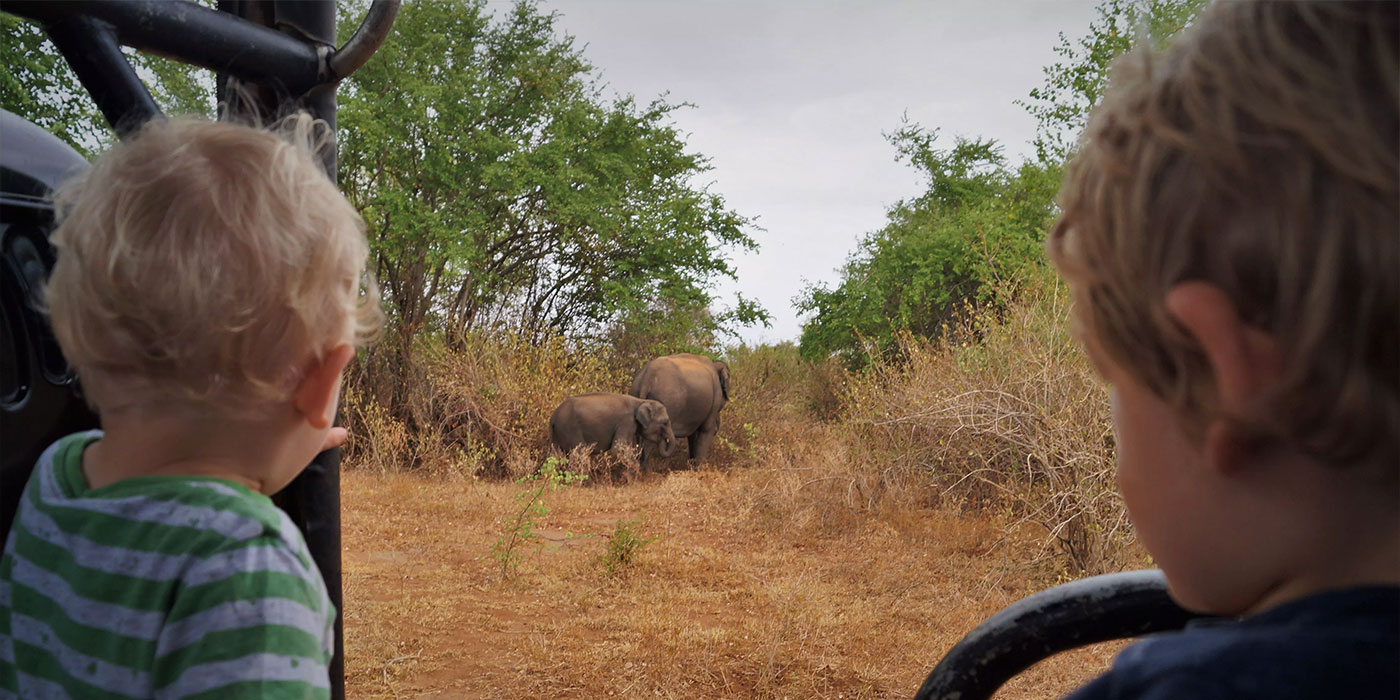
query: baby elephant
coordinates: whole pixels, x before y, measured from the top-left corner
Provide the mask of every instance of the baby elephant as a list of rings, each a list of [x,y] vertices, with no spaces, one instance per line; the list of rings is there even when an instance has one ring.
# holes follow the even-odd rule
[[[627,395],[612,393],[591,393],[569,397],[555,410],[550,419],[550,432],[552,443],[565,453],[582,444],[592,444],[595,452],[605,452],[616,446],[642,444],[642,460],[653,454],[668,458],[675,451],[677,442],[665,406],[658,401],[641,399]]]

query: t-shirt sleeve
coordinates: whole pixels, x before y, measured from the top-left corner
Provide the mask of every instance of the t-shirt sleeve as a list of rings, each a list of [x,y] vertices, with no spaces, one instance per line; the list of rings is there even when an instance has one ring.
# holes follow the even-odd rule
[[[329,698],[328,666],[332,652],[334,611],[315,570],[277,539],[269,537],[243,542],[238,547],[214,554],[191,567],[183,577],[158,641],[153,680],[156,699],[215,698]]]

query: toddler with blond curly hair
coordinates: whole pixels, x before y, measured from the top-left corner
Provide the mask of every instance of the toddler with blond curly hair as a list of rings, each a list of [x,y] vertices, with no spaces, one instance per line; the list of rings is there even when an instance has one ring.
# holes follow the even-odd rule
[[[342,370],[379,323],[377,296],[364,274],[368,251],[361,218],[323,171],[316,153],[326,125],[297,114],[266,130],[237,124],[157,119],[100,157],[91,169],[57,193],[56,262],[45,296],[55,334],[103,428],[62,438],[43,453],[26,487],[0,562],[0,697],[328,697],[335,610],[299,530],[268,496],[280,490],[322,450],[342,443],[345,430],[333,427]]]

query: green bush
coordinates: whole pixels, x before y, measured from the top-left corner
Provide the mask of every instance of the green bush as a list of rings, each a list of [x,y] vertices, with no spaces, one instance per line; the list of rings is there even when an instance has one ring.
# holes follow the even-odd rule
[[[605,576],[621,576],[631,569],[643,547],[657,539],[656,537],[643,537],[640,533],[643,523],[639,520],[618,520],[612,534],[608,537],[605,549],[598,557],[597,562]]]
[[[502,522],[504,532],[493,545],[490,554],[501,566],[502,576],[507,579],[517,573],[523,554],[523,547],[539,544],[540,537],[535,530],[548,514],[544,496],[563,487],[584,481],[588,476],[567,471],[562,468],[567,463],[562,458],[551,456],[532,474],[520,478],[517,483],[527,487],[515,497],[515,507]]]

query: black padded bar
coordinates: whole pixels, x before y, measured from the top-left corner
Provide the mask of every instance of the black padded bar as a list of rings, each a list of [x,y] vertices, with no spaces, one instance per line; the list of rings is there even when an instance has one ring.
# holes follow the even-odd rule
[[[61,2],[46,0],[5,0],[4,11],[40,22],[48,27],[75,15],[93,17],[114,27],[120,44],[263,84],[278,84],[292,96],[299,96],[330,76],[323,74],[323,61],[317,48],[277,31],[194,3],[157,0],[72,0]]]
[[[1062,651],[1104,641],[1179,629],[1198,616],[1177,606],[1168,596],[1165,579],[1158,569],[1095,576],[1047,589],[1010,605],[971,631],[942,658],[920,687],[914,700],[987,700],[1004,682],[1037,662]]]
[[[120,50],[113,27],[84,15],[71,15],[45,26],[47,33],[112,127],[120,134],[139,127],[150,119],[161,116],[161,111],[146,88]]]
[[[288,512],[300,528],[337,611],[334,627],[334,653],[330,663],[331,700],[342,700],[345,696],[344,682],[343,587],[340,485],[340,449],[332,449],[318,454],[309,466],[275,497],[278,505]],[[336,27],[334,0],[275,0],[273,7],[275,20],[280,26],[294,27],[310,40],[330,44],[334,43]],[[301,105],[315,117],[325,121],[332,130],[336,129],[336,83],[332,82],[314,88],[300,98]],[[337,180],[337,157],[335,145],[331,142],[320,155],[330,179]]]

